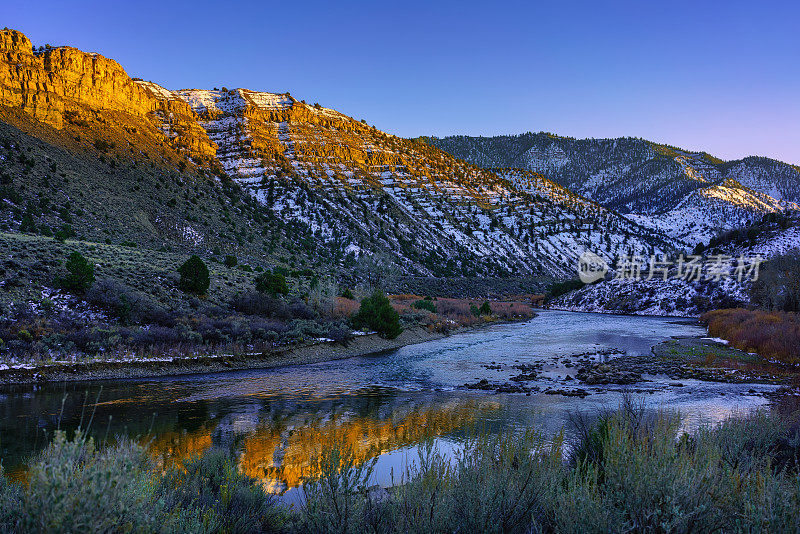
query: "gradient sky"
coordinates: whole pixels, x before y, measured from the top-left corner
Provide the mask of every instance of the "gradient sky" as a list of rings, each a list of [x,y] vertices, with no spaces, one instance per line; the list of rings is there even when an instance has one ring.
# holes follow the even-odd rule
[[[487,2],[270,2],[202,1],[66,2],[4,0],[0,6],[0,24],[23,31],[36,44],[69,45],[117,59],[131,76],[150,79],[170,89],[221,86],[290,93],[297,98],[324,104],[400,136],[465,134],[490,136],[542,130],[577,137],[635,136],[711,153],[726,160],[760,154],[800,165],[800,3],[790,0],[775,2],[531,2],[498,4]]]

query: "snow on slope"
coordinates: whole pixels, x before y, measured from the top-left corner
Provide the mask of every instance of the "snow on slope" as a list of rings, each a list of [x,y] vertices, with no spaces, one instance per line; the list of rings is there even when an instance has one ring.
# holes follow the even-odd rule
[[[299,102],[287,94],[258,92],[243,89],[221,90],[190,89],[172,92],[153,90],[163,98],[179,98],[188,103],[199,118],[199,124],[218,147],[216,157],[226,174],[250,192],[258,201],[284,218],[307,226],[321,239],[341,244],[342,255],[357,256],[367,251],[386,250],[396,254],[402,270],[410,274],[482,273],[487,274],[541,274],[559,277],[568,276],[582,251],[593,250],[611,259],[625,249],[645,254],[670,250],[673,242],[658,233],[646,231],[634,223],[539,176],[505,176],[467,164],[425,144],[391,136],[328,108]],[[546,157],[559,157],[557,148]]]
[[[714,236],[725,230],[742,227],[753,221],[761,219],[765,213],[779,213],[789,210],[798,210],[798,205],[779,201],[765,194],[752,191],[733,180],[729,179],[718,184],[698,189],[689,194],[674,208],[665,214],[651,215],[627,214],[628,218],[646,227],[652,228],[672,237],[690,247],[694,246],[701,242],[706,243]]]

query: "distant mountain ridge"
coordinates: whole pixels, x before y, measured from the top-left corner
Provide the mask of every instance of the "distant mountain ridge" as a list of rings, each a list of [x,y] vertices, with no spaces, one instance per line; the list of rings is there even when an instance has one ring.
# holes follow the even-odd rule
[[[441,138],[425,137],[425,141],[462,159],[486,167],[511,167],[538,172],[557,183],[606,207],[626,215],[637,222],[690,244],[705,240],[722,229],[735,227],[759,219],[765,213],[796,209],[800,198],[800,168],[767,158],[754,157],[725,162],[706,153],[696,153],[636,138],[598,139],[573,139],[546,133],[527,133],[513,136],[480,137],[454,136]]]
[[[535,171],[576,192],[623,212],[652,213],[664,212],[674,207],[685,193],[707,184],[715,184],[732,179],[755,191],[767,194],[777,199],[800,204],[800,167],[767,158],[754,156],[726,162],[703,152],[693,152],[637,138],[575,139],[541,132],[516,135],[488,137],[452,136],[442,138],[424,137],[427,142],[471,163],[485,167],[508,167]],[[639,198],[642,194],[666,183],[677,186],[668,196]]]

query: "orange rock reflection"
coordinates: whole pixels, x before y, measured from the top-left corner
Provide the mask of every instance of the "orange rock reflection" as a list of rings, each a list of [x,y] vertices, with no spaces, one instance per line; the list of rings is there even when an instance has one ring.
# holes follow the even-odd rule
[[[322,417],[295,425],[290,422],[278,425],[263,425],[243,440],[239,468],[246,475],[262,480],[267,490],[274,493],[280,493],[300,485],[303,478],[313,476],[312,460],[326,447],[337,445],[351,446],[357,460],[361,462],[389,451],[416,443],[430,435],[437,436],[463,428],[467,428],[487,411],[500,409],[496,402],[454,401],[446,404],[418,407],[408,410],[395,409],[392,413],[384,418],[347,414],[326,418]]]
[[[500,406],[497,402],[486,399],[451,399],[446,402],[412,406],[405,404],[382,406],[369,410],[367,414],[349,410],[331,414],[329,411],[292,413],[258,423],[253,430],[235,436],[220,430],[217,425],[207,425],[193,431],[169,431],[160,433],[146,441],[151,454],[161,468],[167,468],[177,465],[190,458],[199,456],[215,445],[226,445],[222,441],[228,442],[238,459],[240,471],[261,481],[266,489],[273,493],[281,493],[302,483],[303,478],[314,476],[312,464],[314,459],[324,448],[336,445],[351,447],[358,462],[362,462],[386,452],[414,444],[429,436],[438,436],[469,428],[489,412],[499,410]]]

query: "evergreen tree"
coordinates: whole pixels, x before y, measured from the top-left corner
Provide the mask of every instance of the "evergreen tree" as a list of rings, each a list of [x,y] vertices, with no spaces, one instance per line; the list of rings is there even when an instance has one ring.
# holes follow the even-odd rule
[[[268,294],[273,297],[277,297],[279,295],[285,295],[289,293],[288,286],[284,275],[280,273],[267,271],[257,276],[255,280],[255,287],[258,292]]]
[[[66,290],[75,292],[82,293],[88,290],[95,280],[94,269],[94,265],[88,262],[78,251],[71,253],[66,262],[66,267],[68,274],[60,279],[60,286]]]
[[[386,295],[381,291],[376,289],[369,297],[363,299],[359,311],[353,318],[353,324],[358,327],[366,327],[377,332],[382,337],[388,339],[395,339],[403,330],[400,326],[399,315],[392,307]]]
[[[192,293],[199,295],[204,295],[207,291],[210,285],[210,276],[208,268],[201,258],[196,255],[192,255],[187,261],[177,269],[180,275],[179,288],[185,292]]]

